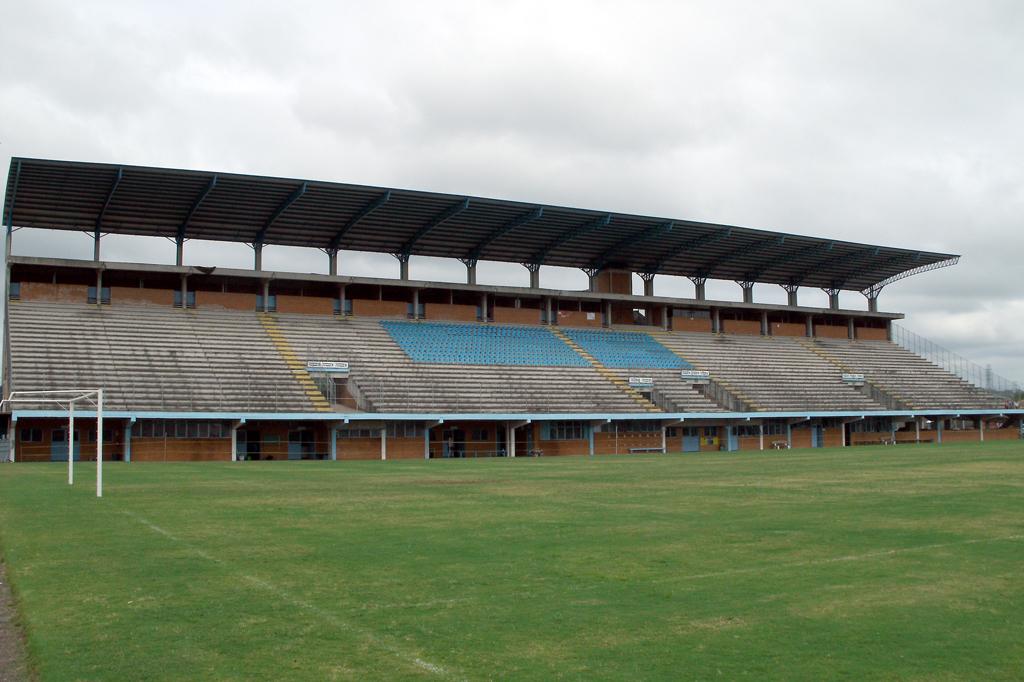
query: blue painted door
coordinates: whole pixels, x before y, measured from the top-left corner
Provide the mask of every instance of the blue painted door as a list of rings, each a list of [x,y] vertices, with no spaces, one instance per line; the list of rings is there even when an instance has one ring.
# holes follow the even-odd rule
[[[684,435],[682,439],[682,452],[700,452],[700,435]]]
[[[824,439],[823,427],[820,425],[814,425],[812,428],[812,447],[817,448],[823,447]]]
[[[313,432],[307,429],[299,429],[301,430],[290,431],[288,435],[288,460],[294,460],[310,459],[315,457],[315,448]]]
[[[738,450],[738,439],[736,429],[735,427],[726,427],[727,435],[727,451],[734,451]]]
[[[67,429],[56,429],[51,432],[51,461],[67,461],[68,454]],[[74,448],[74,461],[80,461],[80,434],[76,429]]]

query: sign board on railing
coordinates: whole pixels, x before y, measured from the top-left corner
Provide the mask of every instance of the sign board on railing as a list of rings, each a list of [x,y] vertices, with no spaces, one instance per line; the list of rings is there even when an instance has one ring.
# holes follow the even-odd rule
[[[684,382],[693,383],[708,383],[710,380],[710,372],[701,370],[687,370],[685,369],[680,371],[680,377]]]
[[[845,383],[861,385],[865,383],[865,375],[861,373],[842,373],[842,379]]]
[[[341,361],[307,361],[306,366],[307,370],[313,372],[336,372],[347,373],[349,370],[349,363]]]
[[[630,377],[628,378],[630,388],[652,387],[655,380],[651,377]]]

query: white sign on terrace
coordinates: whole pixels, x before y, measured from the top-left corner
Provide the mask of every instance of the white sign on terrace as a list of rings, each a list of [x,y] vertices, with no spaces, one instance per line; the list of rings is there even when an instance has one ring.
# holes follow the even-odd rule
[[[865,383],[865,375],[861,373],[842,373],[842,381],[849,383],[858,383],[862,384]]]
[[[649,387],[653,386],[654,380],[652,377],[629,377],[629,383],[630,387]]]
[[[332,372],[349,372],[349,363],[341,361],[307,361],[306,367],[309,371]]]
[[[684,370],[686,369],[680,371],[680,376],[683,381],[694,383],[706,383],[710,381],[710,372],[701,370]]]

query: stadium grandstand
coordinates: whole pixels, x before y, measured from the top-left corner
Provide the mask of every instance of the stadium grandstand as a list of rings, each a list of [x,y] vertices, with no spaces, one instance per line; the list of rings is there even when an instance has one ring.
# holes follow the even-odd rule
[[[1021,414],[1008,387],[972,380],[893,341],[893,322],[903,315],[879,310],[879,292],[905,277],[955,264],[959,256],[689,221],[398,189],[199,171],[18,158],[10,165],[3,216],[7,233],[3,392],[104,388],[104,458],[129,460],[366,459],[706,451],[1020,439]],[[88,409],[79,415],[80,432],[69,438],[66,413],[56,405],[19,402],[5,408],[8,456],[22,462],[96,457]],[[12,236],[22,227],[87,232],[95,240],[92,260],[11,255]],[[110,234],[168,238],[176,244],[176,262],[163,265],[103,261],[101,239]],[[191,240],[239,242],[253,247],[253,269],[185,265],[184,246]],[[327,255],[326,275],[263,270],[262,255],[266,246],[314,247]],[[411,256],[455,257],[466,266],[466,283],[418,281],[408,277]],[[343,251],[380,252],[396,257],[396,278],[339,275]],[[523,286],[477,284],[479,260],[524,264]],[[542,265],[580,268],[590,284],[580,292],[542,287]],[[659,275],[685,276],[695,285],[692,298],[658,296],[654,285]],[[735,281],[743,294],[737,302],[707,299],[707,280]],[[780,285],[787,294],[785,305],[754,301],[754,284]],[[829,307],[800,305],[799,291],[812,287],[827,292]],[[861,292],[868,301],[863,310],[841,309],[841,291]],[[633,294],[634,274],[643,281],[643,294]]]

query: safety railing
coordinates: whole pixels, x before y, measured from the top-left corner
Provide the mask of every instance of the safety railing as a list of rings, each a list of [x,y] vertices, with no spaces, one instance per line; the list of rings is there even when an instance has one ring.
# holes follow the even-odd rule
[[[902,347],[920,356],[971,384],[987,391],[1009,397],[1019,396],[1022,390],[1021,383],[1006,378],[994,372],[991,365],[982,366],[942,346],[899,325],[892,324],[892,340]]]

